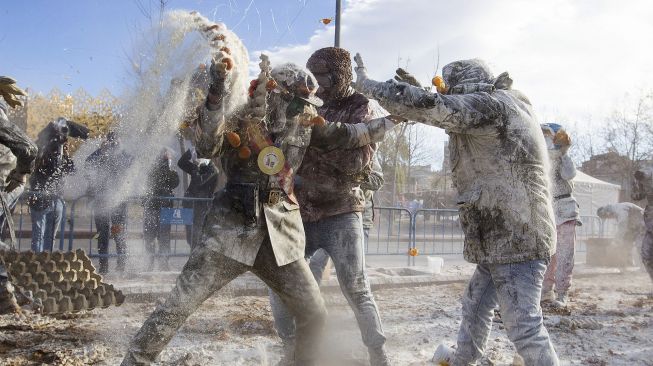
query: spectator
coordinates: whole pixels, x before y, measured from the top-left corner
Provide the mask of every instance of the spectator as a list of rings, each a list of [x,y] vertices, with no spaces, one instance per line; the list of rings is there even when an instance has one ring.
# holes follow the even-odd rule
[[[54,239],[61,224],[65,207],[63,199],[64,177],[74,171],[75,167],[68,151],[68,125],[66,119],[61,117],[51,122],[40,134],[40,153],[36,162],[35,172],[31,175],[30,180],[31,191],[28,196],[28,204],[30,209],[32,224],[32,238],[31,249],[36,252],[47,251],[52,251]]]
[[[118,255],[116,270],[120,272],[124,272],[127,256],[127,250],[125,232],[125,228],[127,212],[127,203],[118,199],[119,188],[122,184],[125,172],[132,162],[132,157],[120,149],[120,141],[114,132],[109,132],[101,146],[86,159],[87,176],[89,180],[89,193],[92,198],[92,204],[98,238],[98,251],[101,256],[99,262],[100,266],[99,273],[108,273],[108,259],[109,237],[113,237],[116,244],[116,251]]]
[[[152,271],[154,268],[155,244],[156,239],[159,245],[159,270],[165,271],[169,271],[169,264],[171,224],[161,222],[161,209],[172,207],[172,200],[164,197],[174,197],[173,191],[179,184],[179,178],[178,173],[171,169],[171,155],[166,148],[157,159],[154,166],[148,175],[147,185],[145,197],[143,201],[144,213],[143,219],[145,244],[148,255],[148,260],[147,271]]]
[[[190,175],[190,183],[184,194],[184,197],[193,198],[212,198],[216,188],[218,179],[218,170],[210,159],[198,159],[194,148],[188,150],[182,155],[177,164],[180,169]],[[201,228],[205,214],[210,206],[210,202],[183,201],[183,208],[193,208],[193,225],[186,225],[186,235],[187,241],[192,249],[200,238]]]

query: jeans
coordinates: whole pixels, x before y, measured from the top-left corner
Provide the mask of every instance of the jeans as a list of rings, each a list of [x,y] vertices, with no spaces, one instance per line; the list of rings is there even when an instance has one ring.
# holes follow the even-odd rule
[[[550,366],[559,364],[557,356],[544,325],[540,305],[541,287],[547,264],[543,259],[509,264],[478,264],[462,299],[462,321],[458,335],[457,348],[452,366],[473,365],[483,355],[491,329],[495,308],[499,305],[503,321],[509,338],[515,346],[519,355],[524,359],[526,366]]]
[[[248,266],[211,250],[201,244],[193,248],[189,259],[176,281],[176,285],[170,293],[164,303],[158,306],[146,321],[130,343],[129,349],[121,365],[125,366],[140,365],[149,365],[163,349],[183,323],[205,300],[241,274],[250,271],[264,281],[279,297],[284,305],[288,307],[297,318],[297,339],[295,347],[294,360],[296,366],[313,365],[317,353],[315,349],[324,323],[326,312],[322,297],[305,261],[299,260],[283,266],[278,266],[269,239],[265,239],[252,266]]]
[[[327,261],[323,255],[317,250],[322,249],[333,261],[341,291],[347,300],[354,313],[361,331],[363,342],[368,348],[379,348],[383,346],[386,339],[383,331],[378,309],[373,297],[365,269],[365,260],[363,244],[363,231],[360,213],[347,213],[322,219],[315,222],[305,222],[306,244],[306,257],[310,258],[312,275],[319,281]],[[277,332],[283,341],[292,341],[295,337],[293,318],[288,312],[275,294],[270,293],[271,306]],[[314,254],[318,256],[313,260]]]
[[[126,262],[127,251],[126,238],[125,234],[126,228],[127,204],[124,203],[110,210],[96,208],[94,214],[96,227],[98,234],[98,252],[102,255],[108,255],[109,251],[109,239],[112,234],[116,245],[116,251],[118,255],[116,271],[124,271]],[[109,258],[107,256],[99,258],[99,273],[108,273],[108,266]]]
[[[53,250],[53,243],[57,232],[60,227],[63,216],[64,204],[62,198],[54,197],[49,199],[46,207],[42,209],[36,209],[32,207],[30,211],[32,223],[32,239],[31,248],[34,252],[51,251]]]

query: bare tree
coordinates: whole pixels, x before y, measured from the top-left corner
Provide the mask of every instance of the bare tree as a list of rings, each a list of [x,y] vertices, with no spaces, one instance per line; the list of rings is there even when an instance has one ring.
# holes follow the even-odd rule
[[[604,140],[609,149],[616,152],[620,155],[627,157],[630,163],[625,170],[629,175],[633,173],[642,161],[650,159],[653,151],[653,119],[652,110],[653,94],[650,92],[642,93],[632,104],[628,95],[627,95],[622,105],[612,113],[602,131]]]

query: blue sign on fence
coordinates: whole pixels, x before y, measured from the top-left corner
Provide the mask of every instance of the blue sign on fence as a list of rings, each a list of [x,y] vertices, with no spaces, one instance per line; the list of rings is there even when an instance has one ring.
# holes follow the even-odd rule
[[[160,217],[160,224],[181,225],[193,225],[193,208],[161,208]]]

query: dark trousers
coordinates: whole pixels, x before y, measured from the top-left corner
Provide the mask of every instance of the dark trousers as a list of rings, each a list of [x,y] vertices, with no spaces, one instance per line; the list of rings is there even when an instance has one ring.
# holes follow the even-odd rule
[[[126,227],[127,205],[128,204],[124,203],[110,210],[95,208],[95,222],[98,234],[98,252],[102,255],[108,255],[109,251],[109,240],[112,235],[116,244],[117,262],[116,271],[124,271],[127,257],[126,234]],[[99,273],[107,273],[109,260],[108,256],[104,256],[99,259],[100,266]]]
[[[156,251],[156,242],[157,240],[159,245],[158,256],[159,254],[162,269],[167,269],[168,257],[171,251],[171,225],[167,224],[161,224],[160,217],[161,206],[155,205],[150,206],[145,206],[143,220],[144,225],[143,230],[144,234],[145,246],[148,257],[148,270],[153,270],[154,258]]]

